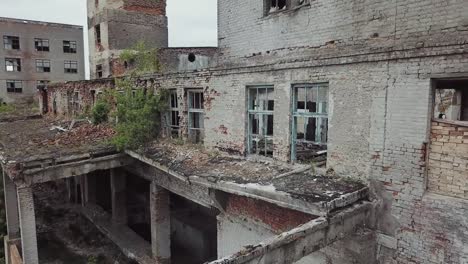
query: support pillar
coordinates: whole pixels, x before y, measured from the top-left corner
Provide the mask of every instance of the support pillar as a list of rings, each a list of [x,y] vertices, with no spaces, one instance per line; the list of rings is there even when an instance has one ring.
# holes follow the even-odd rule
[[[19,214],[21,234],[22,254],[24,264],[39,264],[37,243],[36,224],[34,204],[33,192],[31,187],[25,187],[23,188],[18,188],[17,192],[18,200]]]
[[[122,224],[127,224],[127,215],[126,192],[126,175],[124,169],[111,169],[111,182],[112,204],[112,218],[115,223]]]
[[[81,175],[80,177],[79,175],[80,189],[80,194],[79,194],[81,197],[81,205],[84,207],[86,204],[86,187],[85,181],[86,175]]]
[[[158,263],[165,264],[171,263],[171,252],[170,248],[171,236],[170,232],[171,228],[170,221],[170,208],[169,204],[170,200],[170,192],[159,186],[154,182],[151,183],[150,198],[151,226],[151,231],[152,251],[153,257]]]
[[[18,203],[16,186],[13,181],[9,177],[9,176],[4,173],[3,176],[4,191],[5,199],[5,206],[7,226],[7,230],[9,239],[16,239],[20,237],[19,215],[18,214]]]
[[[84,176],[85,182],[85,203],[88,204],[96,204],[96,179],[97,175],[95,173],[91,173]]]

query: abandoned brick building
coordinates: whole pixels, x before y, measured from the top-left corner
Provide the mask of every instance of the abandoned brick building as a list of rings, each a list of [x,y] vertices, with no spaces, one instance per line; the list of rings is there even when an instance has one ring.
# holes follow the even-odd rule
[[[120,248],[125,255],[139,263],[268,263],[468,263],[468,3],[464,0],[349,0],[218,0],[218,48],[167,48],[165,1],[133,0],[88,1],[92,80],[49,85],[46,103],[41,106],[48,113],[41,119],[10,120],[0,126],[8,228],[5,245],[10,263],[19,258],[26,264],[38,263],[34,186],[51,181],[66,183],[70,200],[77,202],[80,211]],[[163,136],[184,142],[163,139],[145,146],[144,150],[119,152],[105,144],[113,132],[74,119],[95,103],[101,92],[116,86],[110,77],[124,75],[126,64],[115,60],[119,52],[146,35],[158,49],[163,72],[141,76],[139,86],[148,89],[170,89],[169,110],[163,118]],[[87,135],[78,137],[83,129]]]

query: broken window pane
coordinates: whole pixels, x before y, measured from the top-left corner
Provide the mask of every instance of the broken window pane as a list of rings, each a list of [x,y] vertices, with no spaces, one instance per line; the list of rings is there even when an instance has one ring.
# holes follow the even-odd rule
[[[77,73],[78,71],[77,66],[77,62],[75,61],[65,61],[64,64],[64,69],[65,73]]]
[[[22,81],[18,80],[8,80],[6,81],[7,91],[9,93],[22,93]]]
[[[19,37],[13,36],[5,36],[3,37],[4,43],[4,48],[7,49],[11,50],[11,49],[15,50],[19,50],[20,48],[20,44]]]
[[[39,59],[37,60],[36,61],[36,71],[39,72],[50,72],[51,69],[50,64],[50,60],[45,60]]]
[[[63,42],[63,52],[66,53],[76,53],[77,51],[77,42],[75,41],[70,41],[66,40],[64,41]]]
[[[273,138],[274,128],[273,118],[274,104],[273,87],[265,86],[267,87],[248,87],[249,117],[249,121],[248,150],[250,154],[255,154],[273,157]]]
[[[35,38],[35,50],[38,51],[43,51],[48,52],[49,50],[49,41],[50,40],[46,39]]]
[[[21,70],[21,59],[17,58],[6,58],[5,61],[5,67],[7,72],[20,72]]]
[[[293,90],[294,94],[293,97],[295,109],[293,109],[293,126],[292,159],[295,160],[308,161],[312,160],[314,161],[324,159],[320,157],[326,153],[326,149],[328,130],[328,84],[318,84],[316,85],[296,85]]]
[[[188,112],[189,121],[188,119],[189,129],[189,139],[194,143],[200,143],[203,141],[204,133],[204,95],[202,90],[188,90]]]
[[[436,80],[436,88],[434,94],[434,102],[433,117],[437,119],[445,119],[455,121],[468,121],[468,80],[458,79],[452,80]]]

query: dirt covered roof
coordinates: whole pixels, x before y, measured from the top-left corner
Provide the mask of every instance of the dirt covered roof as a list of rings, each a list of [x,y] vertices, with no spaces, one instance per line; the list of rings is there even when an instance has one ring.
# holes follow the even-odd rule
[[[69,155],[98,152],[110,151],[111,147],[108,144],[108,139],[114,135],[114,130],[108,126],[100,125],[94,125],[85,120],[77,121],[65,121],[46,118],[36,118],[30,119],[25,119],[21,120],[0,122],[0,156],[3,163],[25,163],[45,159],[58,159]]]

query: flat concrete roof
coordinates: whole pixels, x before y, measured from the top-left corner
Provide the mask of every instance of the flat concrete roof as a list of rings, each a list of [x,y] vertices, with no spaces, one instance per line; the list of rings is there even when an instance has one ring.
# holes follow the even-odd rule
[[[65,28],[78,29],[82,30],[83,26],[78,25],[66,24],[50,22],[40,21],[31,20],[15,18],[0,17],[0,23],[3,22],[13,23],[22,24],[30,24],[46,26],[57,27]]]

